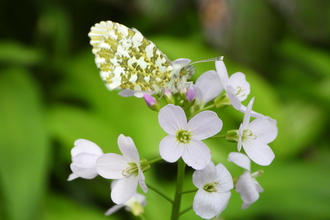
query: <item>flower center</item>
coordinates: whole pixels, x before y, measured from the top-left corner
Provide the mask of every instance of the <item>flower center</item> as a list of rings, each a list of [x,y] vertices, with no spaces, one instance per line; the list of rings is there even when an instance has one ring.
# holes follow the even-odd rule
[[[253,133],[251,130],[245,130],[243,131],[242,140],[250,139],[254,140],[257,139],[257,136],[254,134]]]
[[[131,175],[138,175],[138,167],[136,163],[132,162],[127,164],[130,165],[124,170],[122,171],[122,175],[125,177],[127,177]]]
[[[204,186],[203,189],[207,192],[217,192],[216,186],[218,185],[218,182],[212,182],[214,183],[209,183]]]
[[[236,88],[236,95],[237,97],[241,97],[242,98],[246,96],[246,90],[239,86],[237,87]]]
[[[176,137],[177,141],[181,142],[181,143],[185,144],[189,143],[191,136],[192,136],[190,132],[186,130],[179,130],[178,132],[177,130]]]

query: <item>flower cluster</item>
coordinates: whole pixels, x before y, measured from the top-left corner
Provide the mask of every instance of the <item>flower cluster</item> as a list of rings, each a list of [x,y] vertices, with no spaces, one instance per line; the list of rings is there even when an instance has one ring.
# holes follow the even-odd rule
[[[241,102],[247,99],[250,92],[250,86],[244,74],[240,72],[233,74],[229,77],[223,60],[216,60],[214,70],[207,71],[198,78],[195,83],[190,82],[183,85],[176,91],[171,90],[172,86],[164,89],[158,97],[154,94],[130,91],[122,91],[120,95],[143,97],[148,107],[153,110],[158,112],[158,121],[160,126],[167,134],[159,143],[159,149],[160,159],[141,160],[136,147],[132,139],[121,134],[118,138],[118,145],[122,155],[111,153],[105,153],[95,144],[87,140],[80,139],[76,141],[71,152],[72,158],[71,169],[72,173],[67,180],[72,180],[79,177],[87,179],[91,179],[99,175],[104,178],[113,180],[111,187],[111,200],[116,204],[105,213],[109,215],[122,207],[138,216],[143,216],[146,197],[137,192],[138,184],[145,194],[148,189],[144,174],[152,164],[162,159],[167,162],[178,164],[177,188],[174,200],[167,198],[173,205],[171,219],[179,219],[180,213],[180,204],[177,204],[183,192],[182,188],[184,177],[184,167],[187,165],[195,170],[191,178],[196,189],[189,192],[196,192],[192,205],[195,214],[205,219],[210,219],[214,217],[218,217],[227,206],[233,187],[240,194],[243,201],[242,209],[245,209],[259,199],[259,193],[264,191],[255,178],[261,175],[261,170],[251,173],[250,168],[251,161],[262,166],[269,166],[276,156],[268,144],[276,138],[278,131],[275,120],[252,110],[254,99],[253,97],[245,107]],[[222,163],[215,164],[212,160],[211,149],[202,141],[209,138],[225,138],[228,142],[237,142],[237,150],[245,153],[233,152],[229,153],[228,160],[243,168],[243,174],[234,178]],[[231,105],[236,110],[242,112],[242,123],[236,128],[220,134],[223,128],[223,123],[215,111],[209,109],[220,109]],[[153,191],[156,187],[150,187]]]

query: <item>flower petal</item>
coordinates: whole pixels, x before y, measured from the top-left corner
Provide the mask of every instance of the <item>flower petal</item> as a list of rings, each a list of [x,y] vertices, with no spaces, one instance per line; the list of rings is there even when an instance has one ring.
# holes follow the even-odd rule
[[[227,70],[223,61],[216,61],[215,63],[217,72],[220,78],[223,88],[225,88],[226,89],[228,84],[229,84],[228,74]]]
[[[113,206],[105,212],[105,215],[108,216],[114,213],[120,209],[124,207],[124,205],[122,204],[120,205],[115,205]]]
[[[75,179],[80,177],[74,173],[73,173],[71,174],[70,174],[67,180],[68,181],[74,180]]]
[[[74,142],[75,147],[73,149],[72,147],[71,153],[72,157],[73,157],[81,153],[87,153],[101,156],[103,153],[102,149],[96,144],[88,140],[83,139],[79,139]]]
[[[191,132],[194,139],[201,140],[211,137],[221,131],[223,124],[215,112],[211,111],[204,111],[196,115],[189,121],[187,125],[187,129]]]
[[[246,130],[247,129],[249,125],[250,119],[252,108],[252,106],[254,102],[254,98],[252,98],[249,103],[247,107],[246,111],[244,115],[243,122],[243,130]]]
[[[178,160],[182,155],[184,150],[184,146],[181,144],[179,144],[174,135],[169,135],[164,138],[161,141],[159,145],[160,156],[166,161],[172,163]]]
[[[218,192],[223,193],[221,192],[226,192],[230,190],[234,187],[233,182],[232,176],[223,164],[219,163],[216,167],[216,173],[217,179],[214,181],[218,182],[217,187]]]
[[[122,133],[118,138],[118,144],[119,148],[123,155],[127,160],[132,162],[139,163],[140,161],[140,157],[138,153],[137,149],[133,141],[130,137],[125,137]]]
[[[127,160],[124,156],[112,153],[108,153],[99,157],[96,163],[96,169],[98,173],[98,174],[107,179],[117,179],[124,178],[123,172],[129,165],[128,163],[133,161],[131,161]]]
[[[254,140],[248,139],[243,141],[243,147],[246,153],[251,160],[258,164],[263,166],[267,166],[272,162],[275,157],[275,155],[271,148],[266,144],[262,142],[257,139]]]
[[[197,170],[199,170],[203,169],[210,163],[211,159],[211,154],[209,149],[204,143],[199,140],[191,139],[189,144],[186,144],[183,149],[182,158],[187,165]]]
[[[92,179],[96,177],[98,175],[96,171],[96,162],[99,157],[100,156],[92,154],[86,153],[81,153],[72,158],[72,162],[73,161],[70,166],[70,167],[73,173],[80,177],[87,179]]]
[[[160,126],[169,134],[175,135],[177,131],[185,127],[187,123],[187,119],[185,114],[182,108],[178,106],[174,106],[173,104],[168,104],[159,111],[158,118]]]
[[[214,182],[217,178],[216,173],[217,175],[216,168],[213,162],[212,161],[203,169],[194,171],[192,178],[193,184],[198,188],[203,188],[204,185],[208,183]]]
[[[205,219],[210,219],[216,216],[219,216],[221,212],[225,209],[228,203],[231,194],[229,190],[229,192],[221,193],[211,193],[207,192],[202,189],[198,190],[194,198],[193,205],[193,209],[197,215]]]
[[[250,160],[245,154],[236,152],[230,152],[228,156],[228,161],[232,162],[246,170],[250,171],[251,162]]]
[[[259,140],[267,144],[268,143],[272,142],[277,136],[278,132],[278,128],[277,128],[276,124],[272,123],[267,117],[261,117],[263,118],[258,118],[252,121],[249,125],[249,129],[256,135]]]
[[[245,74],[240,72],[237,72],[230,76],[229,80],[229,84],[233,86],[234,87],[236,92],[235,93],[238,98],[240,101],[244,101],[250,93],[250,84],[246,81]]]
[[[138,183],[138,176],[130,175],[132,176],[126,177],[128,178],[119,179],[113,187],[112,191],[111,192],[111,198],[114,203],[118,204],[122,204],[129,200],[134,194],[136,191]]]
[[[239,192],[244,203],[242,208],[245,209],[251,204],[258,200],[259,196],[259,192],[258,191],[255,183],[251,177],[250,173],[247,171],[243,171],[245,172],[241,175],[236,184],[236,191]]]

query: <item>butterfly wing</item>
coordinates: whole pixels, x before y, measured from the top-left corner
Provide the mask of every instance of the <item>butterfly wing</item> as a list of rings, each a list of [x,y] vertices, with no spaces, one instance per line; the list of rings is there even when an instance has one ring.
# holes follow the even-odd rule
[[[172,62],[150,41],[145,38],[138,30],[129,28],[121,24],[110,21],[106,21],[94,25],[91,29],[90,33],[88,34],[91,40],[90,42],[93,47],[92,51],[95,56],[95,62],[100,71],[100,74],[106,85],[109,90],[120,89],[128,89],[136,91],[151,91],[158,92],[164,88],[171,79],[171,74],[173,69]]]

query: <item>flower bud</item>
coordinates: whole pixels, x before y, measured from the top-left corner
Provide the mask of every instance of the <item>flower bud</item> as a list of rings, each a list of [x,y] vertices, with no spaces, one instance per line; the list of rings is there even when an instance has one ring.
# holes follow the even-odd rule
[[[149,108],[155,111],[159,111],[161,108],[161,106],[154,97],[148,94],[145,94],[143,97],[146,103]]]
[[[186,99],[190,102],[192,102],[194,100],[195,96],[195,91],[193,87],[190,87],[187,92],[186,95]]]

